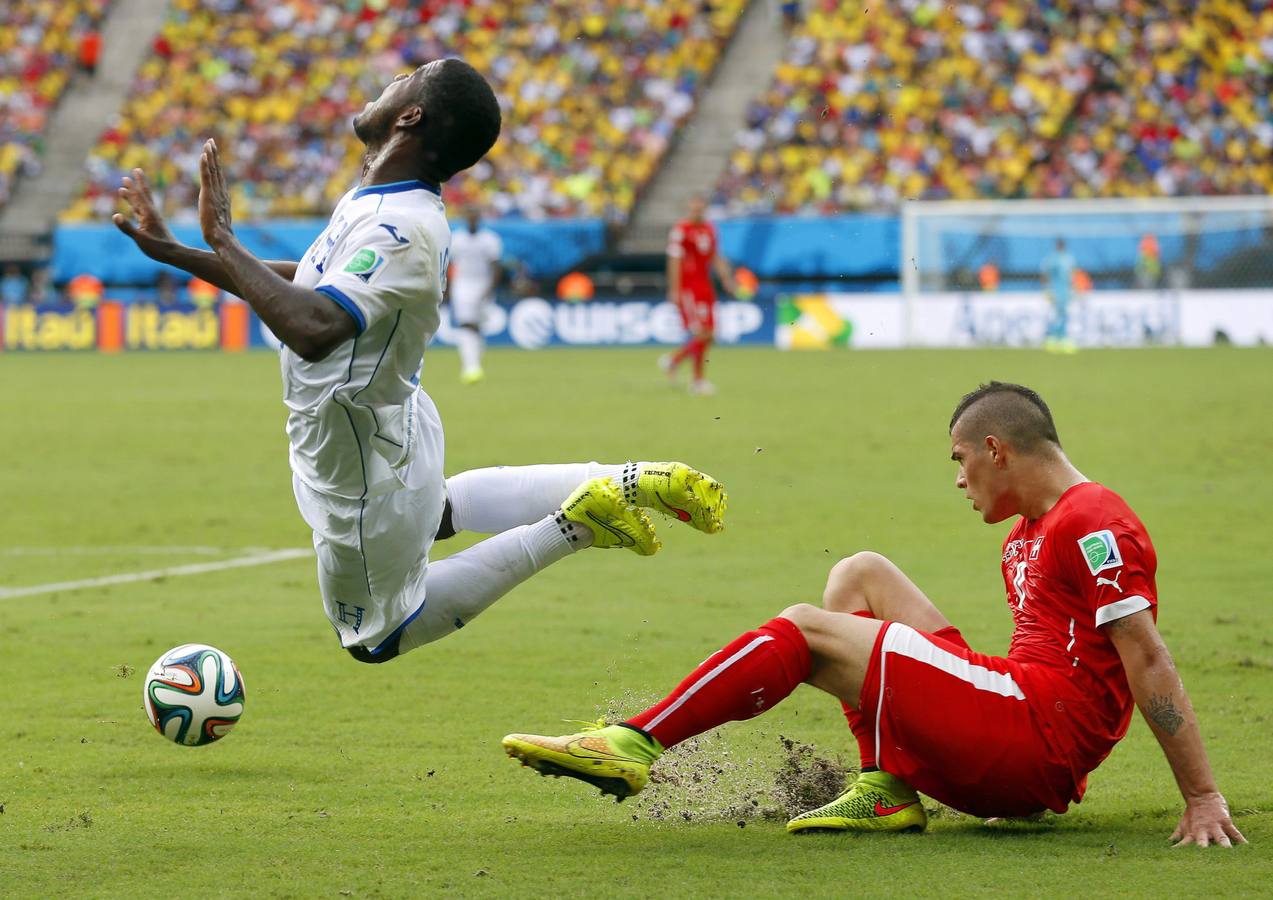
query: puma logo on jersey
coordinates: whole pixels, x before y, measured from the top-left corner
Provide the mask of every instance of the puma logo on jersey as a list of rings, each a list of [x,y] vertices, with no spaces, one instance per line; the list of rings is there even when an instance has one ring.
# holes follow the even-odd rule
[[[1096,582],[1097,586],[1106,585],[1113,586],[1120,594],[1124,591],[1118,583],[1118,579],[1121,575],[1121,572],[1116,572],[1113,579],[1109,579],[1102,577],[1097,577]]]

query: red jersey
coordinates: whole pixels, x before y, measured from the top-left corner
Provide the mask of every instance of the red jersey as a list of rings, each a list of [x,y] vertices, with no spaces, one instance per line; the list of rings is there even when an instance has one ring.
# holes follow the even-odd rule
[[[1119,654],[1100,626],[1146,608],[1156,617],[1156,554],[1142,522],[1117,494],[1097,483],[1087,482],[1068,488],[1053,508],[1036,520],[1020,519],[1004,541],[1002,567],[1014,628],[1008,659],[1023,664],[1021,675],[1026,692],[1051,699],[1041,711],[1079,785],[1084,774],[1095,768],[1127,731],[1134,703]]]
[[[692,293],[698,300],[715,299],[711,278],[711,265],[717,251],[717,236],[713,225],[706,221],[683,220],[675,225],[669,235],[667,256],[681,259],[681,284],[676,286],[679,294]]]

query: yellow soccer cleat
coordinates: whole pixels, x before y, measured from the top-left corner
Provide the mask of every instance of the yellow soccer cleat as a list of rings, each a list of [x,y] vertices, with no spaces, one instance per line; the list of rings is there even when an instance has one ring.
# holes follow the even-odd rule
[[[625,467],[622,479],[624,498],[628,503],[657,511],[683,522],[700,531],[711,534],[722,530],[724,513],[727,507],[727,495],[722,485],[715,479],[681,462],[652,462],[637,464],[630,463]]]
[[[591,784],[620,801],[641,791],[647,783],[650,767],[663,750],[655,741],[630,728],[619,725],[608,726],[598,723],[579,733],[556,737],[526,734],[511,734],[502,739],[502,745],[509,756],[544,775],[571,777]]]
[[[582,484],[563,502],[562,513],[566,518],[589,529],[593,535],[593,546],[602,549],[623,548],[644,556],[653,556],[661,547],[649,516],[641,510],[626,504],[620,491],[608,477],[598,477]]]
[[[461,372],[460,377],[461,383],[465,385],[474,385],[484,380],[485,376],[484,371],[480,368],[468,369]]]
[[[787,831],[792,833],[809,830],[871,831],[922,831],[926,828],[927,816],[916,792],[904,782],[885,771],[863,772],[848,789],[833,801],[795,817],[786,824]]]

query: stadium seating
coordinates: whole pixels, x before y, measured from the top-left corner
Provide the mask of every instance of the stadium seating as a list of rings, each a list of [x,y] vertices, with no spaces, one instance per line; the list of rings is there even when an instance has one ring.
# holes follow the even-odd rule
[[[150,57],[143,63],[124,109],[88,159],[88,187],[63,218],[103,217],[114,209],[113,191],[121,174],[138,165],[151,172],[169,214],[192,214],[197,192],[192,182],[201,140],[214,135],[223,145],[239,216],[262,217],[325,214],[356,177],[361,149],[346,124],[399,71],[448,54],[471,61],[493,81],[505,112],[504,136],[485,162],[448,185],[448,203],[479,202],[498,215],[624,217],[692,107],[701,79],[710,72],[744,5],[743,0],[645,2],[492,0],[465,2],[390,0],[329,4],[309,0],[175,0]]]
[[[50,115],[75,71],[82,43],[88,35],[93,34],[111,0],[6,0],[0,7],[0,206],[7,202],[17,178],[38,168],[43,138]]]
[[[894,207],[901,199],[1072,197],[1266,193],[1273,189],[1273,122],[1268,95],[1273,66],[1273,6],[1265,0],[1169,0],[1050,0],[1036,4],[996,1],[986,4],[899,0],[850,6],[833,0],[809,0],[767,92],[755,100],[737,137],[737,148],[714,191],[713,206],[726,213],[823,212]]]

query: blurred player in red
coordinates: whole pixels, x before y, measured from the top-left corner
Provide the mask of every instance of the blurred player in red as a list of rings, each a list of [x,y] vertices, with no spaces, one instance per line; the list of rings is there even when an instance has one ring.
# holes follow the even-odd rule
[[[1193,708],[1157,627],[1156,555],[1142,522],[1117,494],[1079,473],[1062,450],[1049,409],[1037,393],[1018,385],[991,382],[963,397],[950,422],[952,458],[959,466],[956,484],[988,524],[1020,516],[1003,545],[1002,570],[1015,632],[1006,658],[977,653],[921,590],[884,556],[860,552],[832,568],[820,608],[798,604],[710,656],[664,700],[623,723],[561,737],[514,734],[503,739],[507,752],[543,773],[578,777],[622,798],[643,788],[651,765],[664,749],[725,722],[756,717],[806,682],[839,698],[861,751],[862,774],[841,796],[788,822],[789,832],[817,829],[872,831],[923,830],[927,821],[917,790],[959,810],[984,817],[1025,817],[1050,809],[1059,813],[1083,797],[1087,779],[1127,731],[1134,704],[1140,708],[1168,760],[1186,805],[1173,837],[1180,845],[1244,842],[1213,779]]]
[[[691,393],[705,395],[715,393],[715,388],[704,376],[706,354],[713,340],[716,297],[711,275],[714,270],[728,293],[735,294],[733,273],[719,253],[716,231],[713,225],[704,218],[706,203],[702,197],[695,196],[690,199],[687,217],[676,224],[670,232],[667,253],[668,302],[678,307],[688,336],[685,344],[674,354],[666,354],[660,358],[660,365],[673,381],[681,363],[688,359],[693,360],[693,378],[689,388]]]

